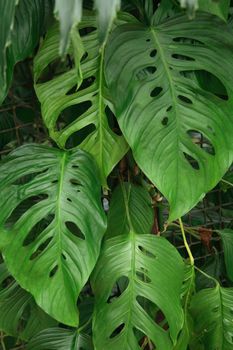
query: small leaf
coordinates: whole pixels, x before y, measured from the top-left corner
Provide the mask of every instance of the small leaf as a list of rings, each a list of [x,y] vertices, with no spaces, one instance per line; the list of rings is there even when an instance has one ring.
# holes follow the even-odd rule
[[[8,1],[0,0],[0,11],[2,19],[0,25],[0,87],[1,85],[0,94],[0,105],[1,105],[7,94],[12,78],[14,65],[19,61],[23,60],[30,54],[31,54],[38,41],[41,34],[44,29],[44,23],[46,12],[45,0],[6,0]]]
[[[64,56],[68,48],[69,44],[69,38],[72,27],[74,27],[81,21],[82,15],[82,0],[56,0],[55,7],[55,11],[54,9],[55,15],[59,17],[60,23],[60,33],[61,31],[60,43],[59,52],[61,56]]]
[[[222,229],[224,230],[219,230],[217,231],[219,234],[222,240],[224,253],[224,257],[227,273],[228,276],[231,281],[233,281],[233,263],[232,265],[233,259],[233,230],[229,229]]]
[[[86,283],[99,255],[101,241],[105,228],[105,216],[100,199],[100,185],[97,168],[90,155],[81,150],[66,152],[40,145],[30,144],[18,148],[2,161],[0,168],[0,206],[2,207],[0,219],[0,242],[7,267],[19,284],[33,295],[38,305],[54,318],[63,323],[73,326],[78,326],[78,312],[76,304],[80,292]]]

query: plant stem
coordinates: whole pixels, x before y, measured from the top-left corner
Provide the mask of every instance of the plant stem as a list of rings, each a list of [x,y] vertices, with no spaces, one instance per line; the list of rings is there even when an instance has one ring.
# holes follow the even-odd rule
[[[6,347],[4,341],[4,335],[2,331],[0,335],[1,339],[1,344],[2,350],[6,350]]]
[[[230,182],[224,179],[221,179],[221,182],[225,183],[233,187],[233,183]]]
[[[196,239],[201,240],[200,236],[194,231],[196,230],[194,230],[189,227],[190,228],[185,228],[186,233],[187,232],[196,238]],[[171,223],[171,224],[168,225],[170,226],[174,226],[178,228],[180,228],[180,225],[179,225],[175,223]]]
[[[184,228],[181,218],[179,218],[179,222],[181,231],[182,233],[184,244],[188,253],[188,254],[190,261],[191,266],[195,265],[194,264],[194,259],[190,249],[188,243],[186,239]]]
[[[219,284],[217,280],[213,277],[209,275],[200,269],[198,267],[194,266],[195,269],[202,274],[207,278],[212,280],[217,284]]]

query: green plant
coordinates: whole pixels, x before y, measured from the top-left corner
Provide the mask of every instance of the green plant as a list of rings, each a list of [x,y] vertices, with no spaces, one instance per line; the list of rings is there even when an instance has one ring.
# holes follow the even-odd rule
[[[222,181],[223,191],[232,198],[231,170],[222,178],[232,164],[233,106],[233,33],[230,1],[174,1],[132,0],[128,2],[116,0],[97,1],[56,0],[0,1],[0,7],[3,18],[0,27],[0,101],[3,105],[12,81],[14,64],[29,57],[34,61],[32,70],[35,92],[40,105],[43,122],[50,135],[44,144],[27,143],[15,149],[2,159],[0,166],[0,248],[2,256],[0,267],[0,309],[1,349],[5,350],[18,345],[29,350],[75,349],[84,350],[96,349],[199,350],[233,349],[232,236],[232,220],[210,230],[188,226],[186,214],[202,200],[205,195]],[[212,257],[203,264],[196,263],[195,259],[199,252],[190,248],[188,234],[204,242]],[[12,126],[15,118],[7,111],[0,121],[0,132],[7,125]],[[178,225],[179,231],[177,235],[186,250],[178,250],[170,231]],[[0,142],[1,148],[12,141],[13,136],[9,131]],[[224,257],[218,255],[219,243],[223,245]],[[24,108],[18,116],[27,114]],[[18,95],[26,94],[22,88]],[[210,240],[214,246],[210,250]]]

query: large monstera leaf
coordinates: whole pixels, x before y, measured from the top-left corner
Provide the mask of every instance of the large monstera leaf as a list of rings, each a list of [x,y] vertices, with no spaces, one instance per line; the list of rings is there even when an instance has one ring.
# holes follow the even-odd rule
[[[93,289],[96,300],[93,328],[95,350],[119,350],[141,349],[142,342],[153,343],[158,350],[172,350],[183,323],[183,314],[180,297],[182,281],[184,274],[184,267],[182,259],[174,247],[164,238],[144,232],[147,213],[151,210],[143,204],[138,212],[138,220],[136,225],[132,214],[133,200],[135,200],[134,205],[138,207],[140,190],[135,197],[137,187],[133,185],[123,184],[116,191],[121,193],[124,200],[124,209],[127,213],[125,219],[127,223],[125,231],[121,232],[122,221],[120,220],[119,230],[120,234],[105,240],[98,263],[92,278]],[[121,215],[121,209],[117,209],[114,202],[114,208],[111,213],[110,220],[116,221]],[[114,295],[114,289],[119,289],[118,295]],[[123,205],[121,200],[118,205]],[[119,198],[119,194],[114,198]]]
[[[116,113],[121,129],[133,151],[136,161],[149,178],[167,198],[170,204],[170,212],[169,221],[174,220],[190,210],[204,195],[208,191],[215,186],[231,163],[233,151],[232,141],[233,127],[233,80],[229,73],[233,64],[233,44],[232,33],[226,25],[216,17],[205,14],[199,14],[193,22],[182,16],[178,16],[164,22],[155,27],[148,28],[141,24],[125,24],[116,28],[109,40],[110,44],[106,50],[106,77],[116,105]],[[224,96],[218,96],[202,87],[196,76],[206,72],[222,84],[226,92]],[[197,143],[202,140],[203,148]]]
[[[0,170],[1,213],[0,220],[0,242],[7,267],[22,287],[31,292],[40,306],[48,313],[59,321],[72,326],[77,326],[78,322],[77,297],[85,284],[97,260],[102,236],[105,230],[105,217],[100,200],[100,183],[97,169],[91,156],[81,150],[66,152],[44,146],[31,144],[23,146],[15,151],[1,163]]]
[[[19,61],[24,59],[31,54],[38,41],[41,34],[44,29],[44,22],[46,15],[46,10],[48,5],[47,0],[7,0],[9,1],[0,0],[0,10],[2,18],[0,26],[0,87],[1,85],[0,94],[0,104],[2,103],[7,94],[12,78],[14,65]]]
[[[53,319],[37,306],[31,294],[22,289],[10,275],[3,262],[0,266],[0,282],[1,286],[0,291],[0,330],[11,336],[18,337],[21,339],[28,340],[44,329],[49,327],[56,326],[57,322]]]
[[[191,312],[194,320],[195,329],[192,350],[200,349],[202,344],[205,350],[233,350],[233,322],[232,318],[233,302],[233,288],[223,288],[218,285],[214,288],[210,288],[202,290],[195,295],[191,304]]]
[[[104,74],[104,47],[99,48],[98,35],[96,28],[95,17],[90,16],[85,18],[79,27],[82,35],[82,41],[79,36],[78,29],[73,30],[72,39],[72,44],[68,52],[68,66],[60,68],[53,78],[49,78],[48,71],[49,67],[54,66],[59,58],[58,48],[59,46],[59,34],[57,25],[51,28],[35,59],[34,71],[35,87],[37,95],[41,103],[43,119],[49,131],[51,137],[56,141],[60,148],[70,148],[80,143],[79,147],[89,152],[95,157],[101,173],[102,184],[106,186],[106,178],[113,168],[127,151],[128,147],[123,137],[116,134],[110,126],[113,108],[105,83]],[[68,112],[72,115],[69,121],[65,119]],[[79,72],[79,80],[76,73]],[[72,59],[75,62],[73,66]]]

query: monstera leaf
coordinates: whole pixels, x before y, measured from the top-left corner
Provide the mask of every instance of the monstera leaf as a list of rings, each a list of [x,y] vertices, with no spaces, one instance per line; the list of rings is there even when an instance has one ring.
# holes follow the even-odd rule
[[[4,331],[6,334],[26,340],[31,338],[42,330],[49,327],[56,326],[57,322],[54,320],[37,306],[32,296],[18,285],[16,281],[13,280],[4,263],[3,262],[0,266],[0,330]]]
[[[38,41],[44,27],[44,22],[46,14],[46,6],[47,0],[7,0],[9,1],[0,0],[0,11],[2,19],[0,26],[0,87],[1,85],[0,94],[0,104],[2,103],[8,91],[12,78],[14,65],[19,61],[24,59],[31,54]]]
[[[76,327],[78,323],[78,313],[76,305],[78,295],[85,284],[97,260],[102,236],[105,230],[105,219],[100,200],[100,183],[98,177],[98,172],[91,156],[81,150],[66,152],[44,146],[31,144],[20,147],[0,164],[0,190],[1,194],[0,203],[2,209],[0,217],[0,242],[7,267],[22,287],[31,292],[38,304],[48,313],[60,322]]]
[[[148,212],[148,206],[141,206],[138,216],[137,225],[131,212],[133,205],[133,198],[140,200],[140,193],[131,197],[131,190],[137,192],[137,187],[127,184],[123,184],[115,191],[120,192],[124,200],[120,201],[119,206],[123,201],[126,214],[125,232],[121,232],[121,210],[117,210],[115,202],[115,208],[111,214],[110,219],[116,221],[118,216],[120,222],[119,229],[120,235],[108,238],[105,240],[97,266],[92,277],[92,283],[96,301],[93,327],[95,350],[141,349],[140,345],[146,341],[155,346],[157,350],[172,349],[176,342],[177,336],[182,327],[183,321],[183,314],[180,297],[182,281],[184,273],[184,267],[182,259],[174,247],[164,238],[145,233],[145,218]],[[119,290],[118,295],[113,295],[115,289]],[[140,202],[135,201],[134,205],[138,206]]]
[[[102,184],[106,186],[106,178],[113,168],[127,151],[128,147],[123,137],[118,135],[111,129],[109,124],[114,116],[112,104],[108,92],[105,85],[103,63],[104,47],[100,48],[98,42],[98,37],[96,26],[95,17],[89,15],[79,26],[82,37],[82,41],[78,39],[78,34],[76,33],[71,47],[68,52],[68,67],[63,65],[56,67],[58,57],[59,35],[58,30],[56,25],[49,31],[45,40],[42,45],[38,54],[35,59],[34,74],[36,92],[41,104],[43,118],[51,136],[61,148],[69,148],[78,144],[83,149],[89,152],[95,157],[101,173]],[[54,64],[58,74],[50,81],[48,68]],[[81,70],[82,81],[77,84],[77,70]],[[69,120],[65,119],[68,112],[71,115]],[[80,50],[84,50],[84,54],[81,58]],[[73,58],[75,63],[74,67],[72,62]]]
[[[199,349],[203,344],[205,350],[211,350],[215,349],[222,350],[229,350],[233,349],[233,322],[232,318],[233,300],[233,288],[223,288],[218,285],[216,287],[202,290],[195,295],[191,304],[191,312],[194,319],[195,329],[193,344],[192,349]]]
[[[89,336],[83,334],[79,334],[76,330],[71,330],[59,328],[51,328],[45,330],[41,332],[32,339],[28,344],[26,349],[29,350],[87,350],[91,350],[93,349],[91,340]]]
[[[232,162],[233,106],[233,82],[229,72],[233,64],[233,58],[232,33],[228,27],[216,17],[205,14],[199,14],[195,20],[191,21],[185,16],[177,16],[163,22],[155,27],[146,27],[141,24],[124,24],[116,28],[111,35],[106,51],[106,78],[115,102],[116,113],[121,129],[133,151],[134,156],[139,165],[149,178],[167,198],[170,204],[170,212],[169,221],[176,219],[190,210],[204,195],[208,191],[216,185]],[[224,87],[225,96],[218,96],[199,85],[195,72],[207,72],[221,82]]]

